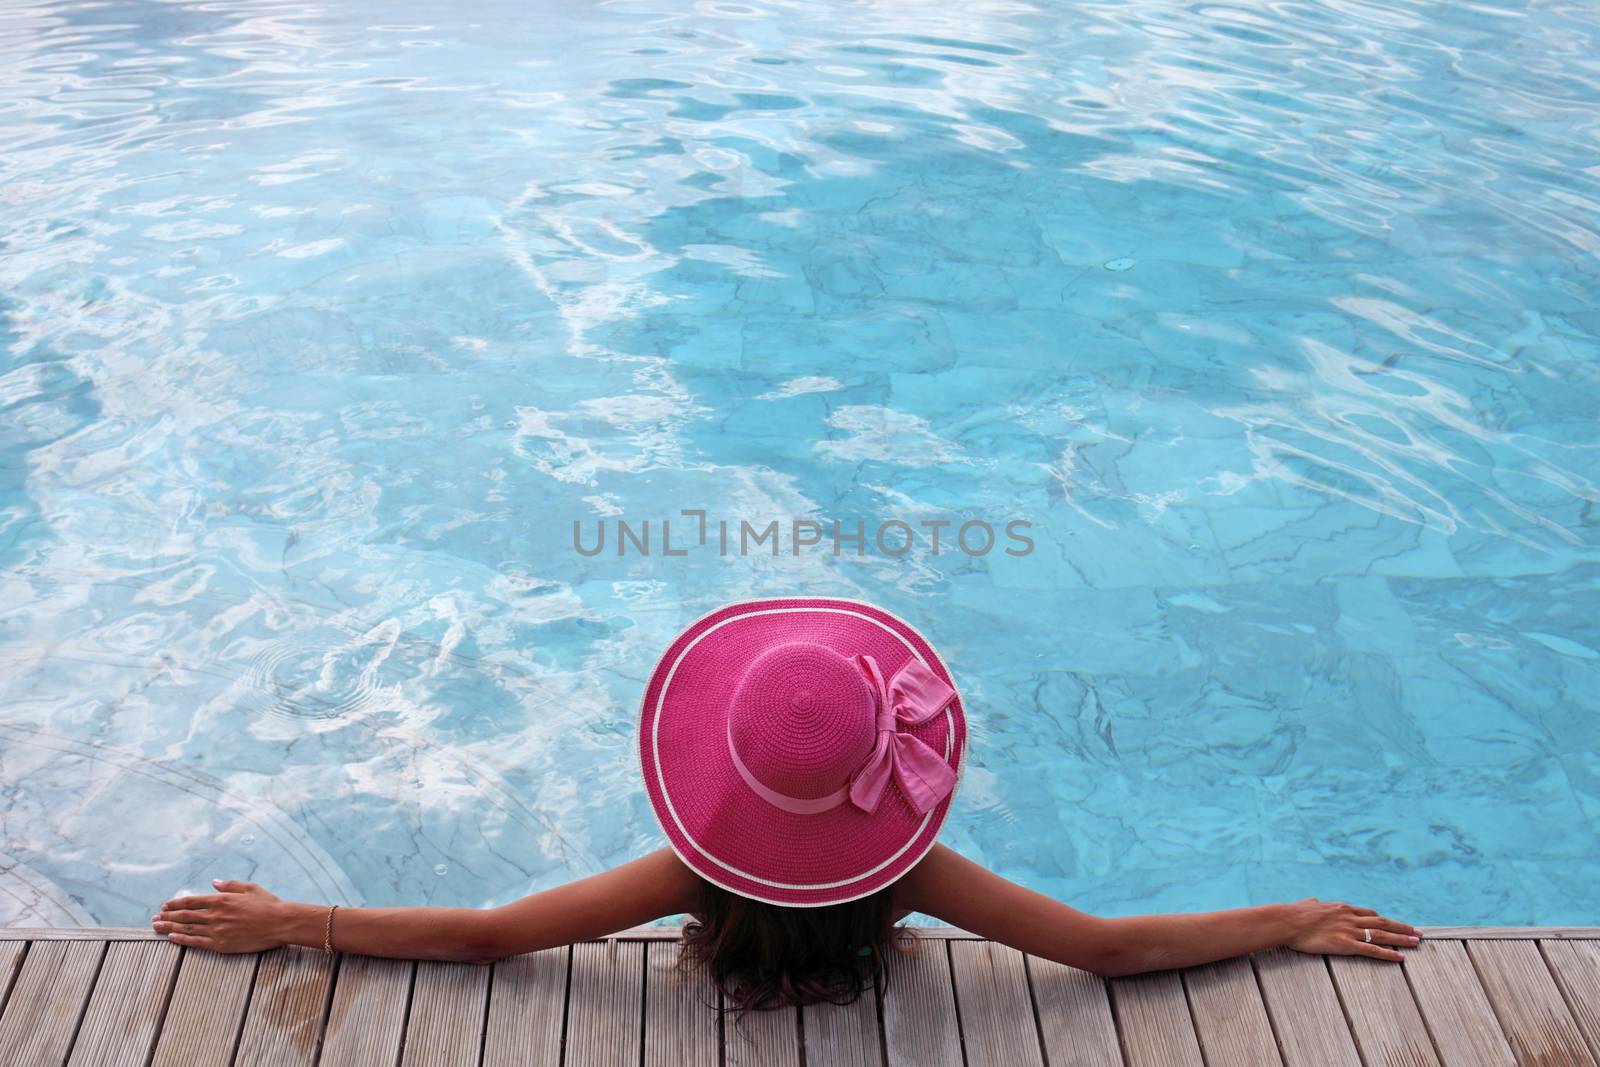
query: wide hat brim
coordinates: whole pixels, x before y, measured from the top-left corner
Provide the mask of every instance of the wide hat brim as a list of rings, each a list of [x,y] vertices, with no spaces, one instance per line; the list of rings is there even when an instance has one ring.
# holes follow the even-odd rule
[[[744,668],[760,651],[795,640],[822,643],[849,658],[861,653],[874,657],[888,678],[915,657],[956,690],[955,681],[930,644],[909,623],[872,604],[840,598],[798,597],[746,601],[723,606],[692,623],[668,646],[650,675],[640,707],[639,748],[642,772],[652,808],[677,856],[701,877],[733,893],[779,905],[822,906],[865,897],[889,885],[916,865],[932,846],[952,804],[965,765],[966,723],[959,693],[929,721],[904,729],[939,753],[956,772],[956,785],[935,807],[919,815],[891,780],[872,814],[848,801],[823,813],[797,814],[778,808],[755,793],[737,771],[727,747],[727,715]]]

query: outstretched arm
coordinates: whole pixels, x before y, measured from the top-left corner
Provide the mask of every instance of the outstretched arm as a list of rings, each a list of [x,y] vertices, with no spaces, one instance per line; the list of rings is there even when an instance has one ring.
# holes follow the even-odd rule
[[[1279,946],[1312,953],[1357,954],[1398,961],[1404,957],[1392,947],[1417,945],[1420,932],[1411,926],[1382,917],[1372,910],[1310,899],[1290,904],[1274,904],[1208,913],[1104,918],[1089,915],[1004,879],[937,843],[920,864],[896,884],[896,903],[1024,952],[1108,977],[1192,966]],[[1373,943],[1363,941],[1362,927],[1373,929]]]
[[[482,962],[602,936],[668,915],[689,912],[698,906],[699,879],[668,849],[661,849],[611,870],[540,892],[503,906],[489,909],[433,907],[339,908],[334,918],[333,943],[336,950],[365,955],[418,959]],[[179,944],[227,953],[260,951],[286,944],[323,947],[329,906],[284,901],[250,883],[217,882],[217,894],[168,900],[151,925]]]

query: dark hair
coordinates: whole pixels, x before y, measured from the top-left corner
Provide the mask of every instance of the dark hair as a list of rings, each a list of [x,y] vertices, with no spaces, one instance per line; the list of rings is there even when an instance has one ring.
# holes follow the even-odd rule
[[[841,904],[812,907],[780,906],[741,896],[701,879],[700,908],[683,927],[677,966],[686,973],[704,965],[723,997],[723,1010],[742,1016],[747,1012],[823,1002],[849,1005],[875,984],[883,986],[888,952],[912,953],[917,939],[909,931],[894,925],[891,888]]]

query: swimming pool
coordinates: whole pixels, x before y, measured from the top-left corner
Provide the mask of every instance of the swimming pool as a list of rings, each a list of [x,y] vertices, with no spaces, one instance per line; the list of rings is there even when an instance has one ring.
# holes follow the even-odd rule
[[[967,700],[973,748],[945,841],[1027,885],[1103,914],[1205,909],[1313,895],[1354,900],[1416,923],[1595,923],[1600,864],[1600,529],[1596,515],[1600,212],[1600,15],[1575,2],[990,3],[628,2],[446,5],[115,2],[9,5],[0,21],[0,785],[0,921],[22,925],[141,924],[160,900],[215,877],[254,878],[286,897],[371,904],[501,902],[661,847],[634,764],[635,703],[656,654],[683,625],[724,600],[797,591],[870,599],[913,621],[945,655]]]

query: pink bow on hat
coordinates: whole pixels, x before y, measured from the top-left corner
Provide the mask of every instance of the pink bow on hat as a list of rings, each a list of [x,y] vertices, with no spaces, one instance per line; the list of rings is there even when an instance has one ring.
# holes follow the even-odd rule
[[[874,657],[859,653],[854,659],[868,677],[877,697],[877,742],[871,757],[849,779],[849,800],[868,814],[875,812],[891,773],[913,809],[920,815],[932,809],[952,791],[956,778],[955,770],[927,744],[902,729],[923,723],[945,709],[956,691],[917,658],[910,659],[887,684]]]

